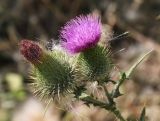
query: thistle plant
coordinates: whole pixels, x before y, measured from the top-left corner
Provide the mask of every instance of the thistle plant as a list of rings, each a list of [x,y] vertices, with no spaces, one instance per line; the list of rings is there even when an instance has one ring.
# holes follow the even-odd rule
[[[102,30],[102,26],[100,17],[95,15],[89,15],[82,15],[75,18],[67,22],[65,26],[61,28],[60,33],[60,42],[58,46],[61,46],[61,50],[53,49],[53,51],[46,50],[43,46],[42,48],[38,43],[28,40],[22,40],[20,43],[20,52],[32,66],[32,72],[31,77],[34,81],[33,82],[35,92],[45,99],[51,99],[54,101],[61,101],[65,102],[64,96],[65,97],[72,95],[71,98],[78,101],[83,101],[87,106],[92,105],[100,107],[105,109],[111,112],[121,121],[127,121],[121,114],[117,107],[115,99],[122,95],[120,91],[120,88],[124,81],[128,80],[131,74],[135,68],[150,52],[141,58],[130,68],[128,72],[121,73],[118,81],[110,80],[110,74],[114,66],[112,62],[111,54],[110,50],[109,43],[105,45],[100,44],[101,40]],[[105,96],[104,100],[100,100],[92,93],[88,93],[88,84],[92,84],[92,83],[103,89]],[[145,121],[145,110],[144,108],[140,117],[139,121]],[[112,82],[114,86],[113,90],[109,90],[106,85]]]

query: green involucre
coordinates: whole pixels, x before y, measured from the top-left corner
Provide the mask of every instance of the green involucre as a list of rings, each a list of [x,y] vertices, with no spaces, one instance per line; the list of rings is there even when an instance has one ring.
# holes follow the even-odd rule
[[[41,63],[37,65],[34,66],[33,72],[33,76],[35,80],[34,84],[37,91],[35,91],[43,97],[52,98],[66,95],[66,93],[71,93],[75,86],[74,75],[74,71],[72,66],[71,66],[69,58],[64,53],[55,51],[53,52],[47,52],[44,56]]]
[[[83,76],[84,77],[83,80],[90,81],[97,81],[99,83],[107,82],[108,81],[110,72],[113,66],[111,62],[111,58],[110,56],[109,49],[97,45],[96,47],[92,48],[89,49],[80,54],[79,56],[77,65],[80,71],[80,72]]]

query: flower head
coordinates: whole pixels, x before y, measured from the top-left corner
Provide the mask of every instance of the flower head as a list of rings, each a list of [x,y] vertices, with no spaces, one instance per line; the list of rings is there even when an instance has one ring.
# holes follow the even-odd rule
[[[101,27],[100,18],[97,16],[92,15],[88,15],[86,16],[82,15],[80,16],[75,18],[66,23],[66,24],[62,29],[60,32],[61,43],[64,48],[71,53],[76,53],[81,52],[87,49],[95,46],[98,42],[101,36]]]
[[[36,63],[39,62],[42,55],[42,50],[39,46],[39,45],[34,42],[30,40],[22,40],[20,43],[20,51],[23,56],[29,61],[32,63]]]

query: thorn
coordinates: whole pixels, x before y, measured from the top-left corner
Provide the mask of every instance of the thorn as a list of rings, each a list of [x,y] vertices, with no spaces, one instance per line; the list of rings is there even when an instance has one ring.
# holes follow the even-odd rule
[[[51,104],[52,98],[48,101],[48,102],[43,113],[43,120],[45,117],[45,115],[48,109],[50,104]]]
[[[112,38],[109,40],[107,41],[111,41],[119,39],[129,34],[129,32],[127,31],[117,36]]]

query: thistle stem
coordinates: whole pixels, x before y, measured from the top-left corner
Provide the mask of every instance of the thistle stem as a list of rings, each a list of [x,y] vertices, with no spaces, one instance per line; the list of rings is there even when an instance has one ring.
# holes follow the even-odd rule
[[[93,97],[90,96],[84,93],[83,92],[79,98],[81,100],[85,102],[87,103],[85,104],[94,104],[92,105],[97,106],[105,109],[113,113],[119,120],[120,121],[126,121],[123,117],[118,109],[116,108],[115,103],[105,103],[93,98]]]
[[[123,117],[120,112],[116,107],[114,110],[111,110],[112,114],[113,112],[115,116],[121,121],[126,121]]]
[[[103,85],[103,88],[107,97],[110,104],[114,104],[113,98],[112,98],[107,89],[105,85]]]

